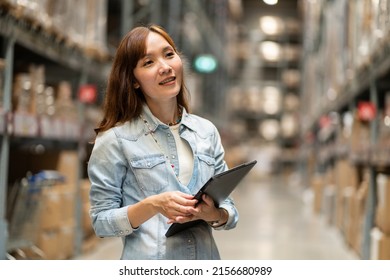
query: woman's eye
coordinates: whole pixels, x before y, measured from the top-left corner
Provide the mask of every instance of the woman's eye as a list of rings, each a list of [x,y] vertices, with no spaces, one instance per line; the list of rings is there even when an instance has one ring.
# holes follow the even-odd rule
[[[166,53],[167,58],[168,57],[171,57],[175,55],[175,53],[173,52],[170,52]]]
[[[147,61],[145,61],[143,65],[146,66],[148,66],[152,64],[154,62],[150,60]]]

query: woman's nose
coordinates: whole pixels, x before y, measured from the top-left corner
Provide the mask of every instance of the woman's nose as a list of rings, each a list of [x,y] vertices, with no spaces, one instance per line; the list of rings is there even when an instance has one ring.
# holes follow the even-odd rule
[[[171,72],[172,68],[170,65],[163,61],[160,63],[160,67],[159,71],[160,75]]]

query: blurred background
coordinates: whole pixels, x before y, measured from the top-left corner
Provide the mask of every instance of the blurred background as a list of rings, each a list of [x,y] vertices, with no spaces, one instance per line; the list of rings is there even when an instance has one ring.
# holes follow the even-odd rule
[[[226,160],[230,167],[248,160],[257,159],[258,163],[253,172],[232,195],[240,212],[240,222],[235,230],[214,233],[223,259],[390,259],[390,86],[388,79],[390,72],[390,0],[121,0],[0,0],[0,259],[116,259],[120,258],[121,240],[117,238],[96,238],[89,221],[88,182],[86,167],[95,134],[93,129],[101,118],[101,106],[113,55],[122,36],[135,25],[152,22],[163,26],[171,35],[185,58],[187,67],[187,82],[194,112],[213,121],[220,131],[226,152]]]

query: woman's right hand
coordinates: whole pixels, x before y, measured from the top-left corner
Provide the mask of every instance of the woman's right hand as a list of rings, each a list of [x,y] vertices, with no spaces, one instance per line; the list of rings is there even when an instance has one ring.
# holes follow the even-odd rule
[[[127,207],[127,213],[130,224],[135,229],[158,213],[160,213],[168,218],[168,223],[190,221],[193,217],[190,211],[194,212],[195,207],[197,200],[191,195],[177,191],[172,191],[150,196],[143,200]]]
[[[198,201],[191,195],[182,192],[176,191],[166,192],[154,196],[153,203],[159,213],[160,213],[169,219],[170,222],[174,221],[182,217],[191,218],[192,215],[191,212],[195,207],[195,205]]]

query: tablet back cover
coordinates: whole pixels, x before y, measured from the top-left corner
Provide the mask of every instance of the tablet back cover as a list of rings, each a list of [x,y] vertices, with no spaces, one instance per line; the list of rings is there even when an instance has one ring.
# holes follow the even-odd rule
[[[195,196],[195,198],[201,201],[201,197],[203,193],[209,195],[214,201],[217,207],[227,198],[241,181],[249,172],[254,166],[258,162],[255,160],[250,162],[239,165],[233,168],[219,174],[215,175],[211,178],[207,182]],[[186,223],[176,223],[172,224],[165,235],[168,237],[173,235],[176,233],[193,226],[203,221],[202,220],[199,220]]]

